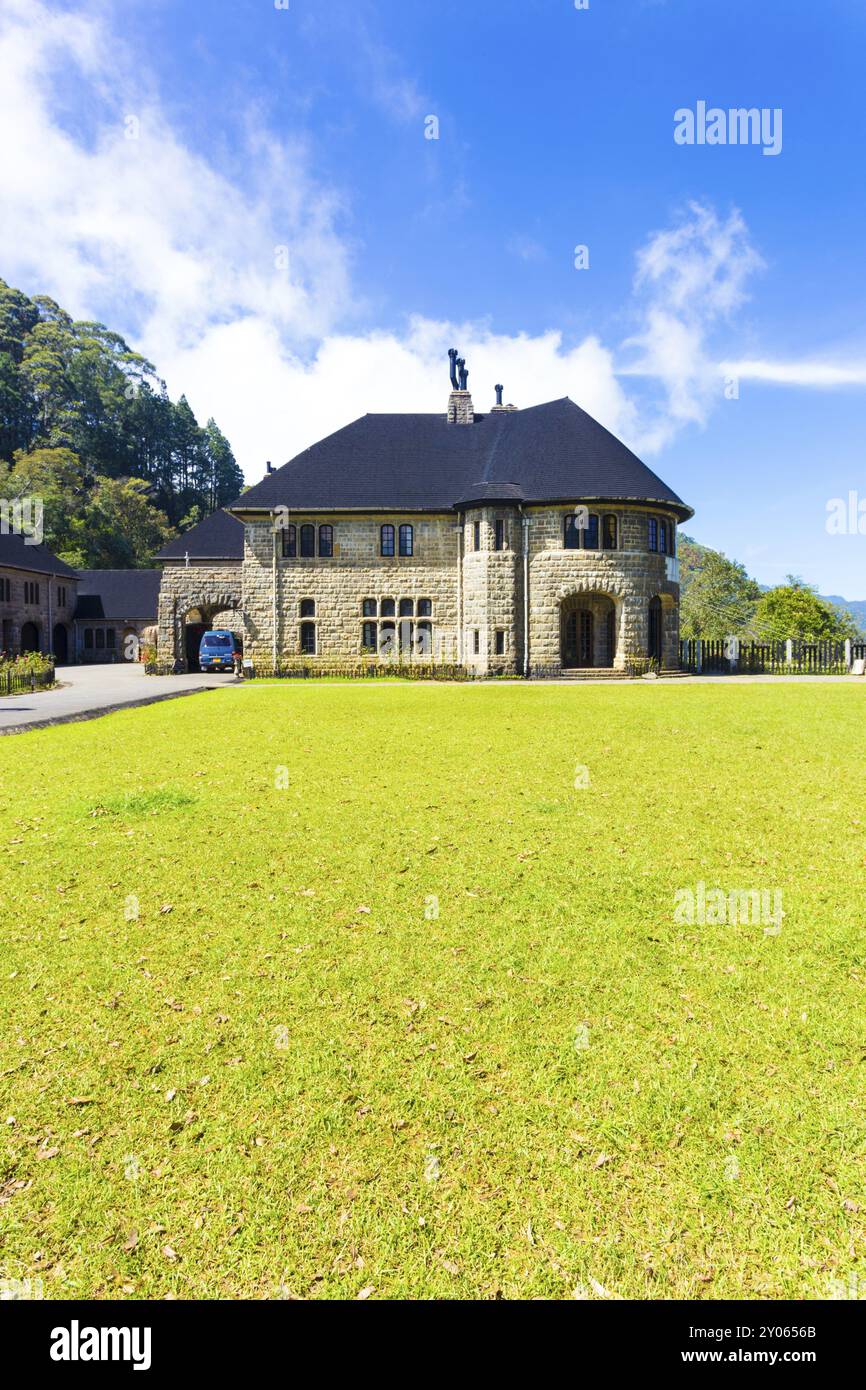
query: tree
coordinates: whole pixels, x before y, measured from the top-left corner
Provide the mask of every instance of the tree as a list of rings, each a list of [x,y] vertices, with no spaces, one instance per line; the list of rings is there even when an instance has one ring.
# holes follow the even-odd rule
[[[862,633],[853,617],[820,598],[814,588],[804,583],[800,578],[788,575],[785,584],[769,590],[762,595],[756,608],[754,622],[756,634],[763,641],[782,641],[790,638],[808,641],[862,639]]]
[[[701,565],[693,569],[684,589],[680,616],[681,634],[684,638],[719,639],[729,636],[750,636],[755,612],[761,592],[756,582],[750,578],[742,565],[715,551],[701,549]]]

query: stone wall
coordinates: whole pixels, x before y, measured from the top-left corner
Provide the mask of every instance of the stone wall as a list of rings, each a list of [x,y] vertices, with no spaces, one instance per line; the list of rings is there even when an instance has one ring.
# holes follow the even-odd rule
[[[0,568],[0,649],[14,656],[22,651],[22,630],[26,623],[33,623],[37,630],[38,649],[45,654],[52,652],[55,639],[55,628],[59,625],[65,627],[70,660],[73,646],[72,617],[75,608],[78,580],[4,567]],[[25,582],[38,585],[39,597],[36,603],[25,602]],[[9,600],[5,598],[7,581],[11,591]],[[65,602],[59,601],[65,591]]]
[[[301,653],[301,602],[312,599],[316,611],[311,620],[316,628],[316,657],[324,661],[356,660],[361,654],[364,621],[400,621],[381,617],[382,599],[392,599],[398,612],[400,599],[412,600],[416,618],[419,598],[431,601],[434,656],[443,663],[457,660],[457,518],[452,515],[423,517],[336,514],[311,517],[291,516],[291,523],[298,528],[307,521],[333,526],[333,557],[282,557],[281,534],[277,533],[276,591],[277,599],[276,649],[280,660]],[[268,666],[274,659],[274,542],[270,522],[246,524],[243,579],[246,649],[255,662]],[[407,523],[413,526],[413,556],[382,557],[380,553],[380,527],[387,523],[397,528]],[[377,617],[364,619],[363,599],[376,600]]]

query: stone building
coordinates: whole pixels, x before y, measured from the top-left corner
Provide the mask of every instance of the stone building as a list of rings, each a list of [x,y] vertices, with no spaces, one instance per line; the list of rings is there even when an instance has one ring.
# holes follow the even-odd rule
[[[72,644],[72,623],[79,577],[76,571],[53,555],[44,545],[31,543],[30,537],[18,532],[0,533],[0,652],[13,657],[32,651],[54,654],[59,664],[69,660]]]
[[[243,633],[242,576],[244,553],[244,528],[241,522],[225,510],[219,510],[182,535],[169,542],[156,557],[162,568],[158,620],[158,660],[163,664],[180,666],[186,670],[198,670],[198,649],[201,635],[207,628],[220,627]]]
[[[624,670],[633,658],[654,659],[662,668],[678,665],[677,525],[693,511],[621,442],[567,398],[521,410],[497,403],[485,413],[475,413],[461,359],[458,380],[452,354],[452,391],[443,414],[368,414],[309,448],[244,493],[227,512],[219,513],[164,549],[159,628],[160,661],[187,661],[200,622],[241,630],[247,655],[262,669],[301,658],[314,664],[372,659],[458,663],[476,674]],[[232,516],[244,525],[231,530]]]
[[[79,571],[78,598],[74,614],[74,661],[84,664],[139,661],[143,648],[148,645],[156,646],[158,604],[161,574],[158,569],[106,570]]]

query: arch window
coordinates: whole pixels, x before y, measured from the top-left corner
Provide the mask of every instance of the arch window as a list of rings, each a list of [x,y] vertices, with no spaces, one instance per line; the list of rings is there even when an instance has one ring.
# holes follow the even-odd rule
[[[410,598],[402,598],[399,602],[399,615],[401,618],[412,617],[414,614],[414,601]]]
[[[315,600],[311,598],[305,598],[300,601],[300,618],[315,618],[316,610]]]
[[[380,530],[380,552],[383,557],[393,557],[395,553],[395,527],[390,524],[383,524]]]
[[[330,525],[321,525],[319,528],[319,556],[325,558],[331,558],[333,555],[333,527]]]
[[[303,622],[300,626],[300,649],[302,654],[311,656],[316,654],[316,628],[314,623],[310,622]]]
[[[414,529],[412,525],[408,524],[402,524],[399,528],[399,555],[402,557],[411,557],[413,554],[414,540]]]
[[[602,532],[602,548],[606,550],[614,550],[618,548],[618,529],[617,516],[614,514],[606,514],[603,519]]]
[[[378,647],[378,642],[377,638],[378,630],[378,624],[374,621],[365,621],[362,626],[362,649],[375,652]]]
[[[375,618],[377,615],[377,602],[375,598],[365,598],[362,602],[362,616],[365,618]]]
[[[303,524],[300,529],[300,553],[302,558],[309,558],[315,556],[315,526],[311,524]]]
[[[382,617],[394,617],[396,613],[396,606],[394,598],[382,598],[380,606],[380,612]]]
[[[584,511],[567,515],[564,522],[564,549],[590,549],[595,550],[599,548],[599,519],[598,514],[588,513]]]
[[[282,554],[284,558],[295,558],[297,555],[297,530],[296,525],[292,524],[282,529]]]
[[[418,600],[417,611],[419,617],[432,617],[432,600],[428,598],[422,598]]]

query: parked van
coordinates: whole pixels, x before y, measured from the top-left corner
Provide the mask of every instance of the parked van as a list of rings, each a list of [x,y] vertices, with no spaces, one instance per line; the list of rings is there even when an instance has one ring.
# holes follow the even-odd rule
[[[206,630],[202,636],[199,649],[199,666],[202,671],[234,671],[238,660],[242,653],[242,640],[240,636],[228,630]]]

